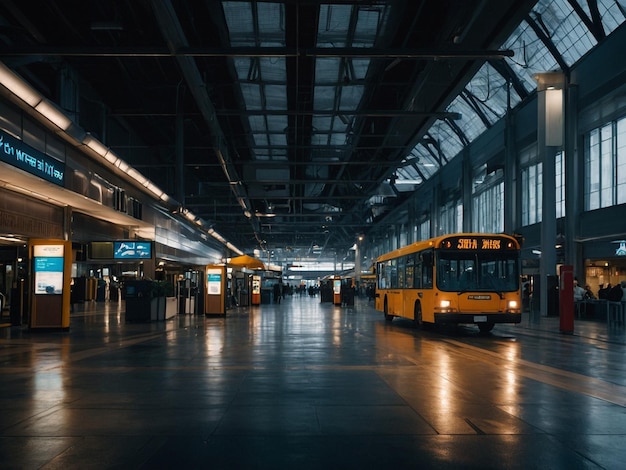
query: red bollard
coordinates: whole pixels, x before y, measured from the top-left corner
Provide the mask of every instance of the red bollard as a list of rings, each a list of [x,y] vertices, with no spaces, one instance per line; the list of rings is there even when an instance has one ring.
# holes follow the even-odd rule
[[[560,269],[559,309],[560,323],[560,329],[561,333],[573,334],[574,329],[574,300],[573,283],[574,279],[573,270],[573,266],[569,265],[562,265]]]

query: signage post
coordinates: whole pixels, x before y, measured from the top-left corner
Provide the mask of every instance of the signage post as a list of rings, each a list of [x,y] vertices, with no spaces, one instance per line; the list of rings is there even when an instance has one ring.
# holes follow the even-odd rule
[[[30,328],[54,328],[69,329],[70,319],[70,297],[71,281],[72,247],[70,241],[58,240],[33,239],[29,243],[29,252],[33,274],[30,294],[31,300]]]

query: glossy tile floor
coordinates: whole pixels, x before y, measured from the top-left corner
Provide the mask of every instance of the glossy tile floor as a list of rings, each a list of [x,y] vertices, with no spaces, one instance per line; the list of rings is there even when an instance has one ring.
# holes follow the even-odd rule
[[[490,335],[480,335],[474,327],[419,331],[408,321],[397,319],[388,325],[367,301],[358,298],[355,307],[337,307],[307,296],[286,298],[281,304],[235,309],[225,317],[181,315],[162,323],[126,324],[123,303],[91,303],[72,314],[70,332],[40,332],[18,327],[0,328],[0,469],[174,468],[179,469],[378,469],[430,468],[531,469],[624,468],[626,460],[626,346],[624,326],[576,319],[574,335],[561,335],[557,318],[526,315],[521,325],[497,326]]]

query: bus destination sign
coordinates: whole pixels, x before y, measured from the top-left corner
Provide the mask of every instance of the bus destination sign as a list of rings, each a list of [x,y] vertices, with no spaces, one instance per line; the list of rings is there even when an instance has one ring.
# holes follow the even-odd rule
[[[460,237],[444,241],[441,247],[446,248],[460,250],[493,251],[501,250],[505,247],[502,242],[503,240],[499,238],[481,237]]]

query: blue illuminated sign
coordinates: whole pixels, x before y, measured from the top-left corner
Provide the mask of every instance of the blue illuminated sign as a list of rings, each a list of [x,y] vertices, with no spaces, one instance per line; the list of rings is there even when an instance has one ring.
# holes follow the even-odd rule
[[[152,259],[152,245],[150,241],[142,242],[116,241],[114,244],[114,251],[113,255],[114,259]]]
[[[65,164],[40,152],[19,140],[0,130],[0,160],[34,175],[53,183],[64,186],[64,178]]]

